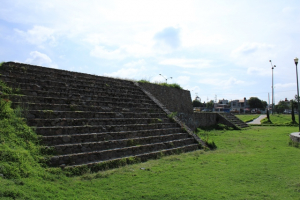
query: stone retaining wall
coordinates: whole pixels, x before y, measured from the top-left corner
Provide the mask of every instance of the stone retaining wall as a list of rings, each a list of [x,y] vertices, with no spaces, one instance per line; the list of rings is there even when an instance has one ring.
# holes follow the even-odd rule
[[[195,129],[195,126],[193,113],[193,109],[190,91],[181,89],[164,86],[159,85],[150,83],[139,83],[140,86],[150,93],[156,98],[171,112],[177,112],[177,117],[189,127],[193,130]]]
[[[172,112],[177,112],[178,114],[183,113],[188,114],[192,114],[193,112],[193,108],[192,104],[190,91],[164,86],[148,83],[139,83],[139,85],[149,92],[154,96],[162,103],[167,106],[168,110]]]
[[[234,125],[217,113],[194,113],[192,103],[190,91],[164,86],[159,85],[150,83],[138,83],[141,87],[152,95],[158,100],[171,112],[177,112],[177,117],[189,127],[192,131],[201,126],[205,127],[206,126],[216,125],[214,124],[220,123],[224,124],[228,126],[234,127]]]

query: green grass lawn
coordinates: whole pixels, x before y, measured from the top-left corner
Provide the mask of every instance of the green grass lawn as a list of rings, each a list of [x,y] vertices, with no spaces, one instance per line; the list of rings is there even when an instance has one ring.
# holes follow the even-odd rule
[[[260,114],[247,114],[243,115],[234,115],[244,122],[248,122],[252,121],[260,116]]]
[[[273,114],[275,115],[270,114],[269,117],[270,115],[270,121],[272,122],[271,124],[278,125],[293,125],[292,120],[291,114]],[[268,121],[266,117],[265,119],[261,120],[262,124],[270,124]],[[298,124],[298,115],[295,115],[295,120]]]
[[[80,176],[68,177],[66,171],[59,168],[49,168],[44,164],[45,149],[38,144],[38,136],[26,125],[19,109],[14,110],[10,108],[10,100],[1,98],[0,103],[0,199],[141,199],[249,199],[300,199],[300,180],[299,176],[300,162],[300,149],[289,146],[289,134],[298,130],[298,126],[254,126],[244,130],[213,130],[207,131],[199,129],[197,134],[202,138],[210,142],[214,141],[218,148],[213,151],[200,150],[183,154],[164,157],[158,160],[151,160],[146,162],[95,173],[86,173]],[[0,90],[4,93],[14,93],[0,82]],[[276,121],[275,116],[270,119]]]
[[[44,175],[14,179],[5,179],[0,177],[0,197],[27,199],[300,199],[300,181],[299,177],[300,157],[300,149],[288,145],[289,133],[297,131],[297,127],[276,127],[265,126],[261,127],[255,127],[245,130],[198,131],[200,136],[214,141],[218,146],[217,150],[211,151],[200,150],[179,155],[168,156],[158,160],[151,160],[145,163],[136,164],[101,172],[74,177],[66,177],[59,169],[56,174],[44,171]]]

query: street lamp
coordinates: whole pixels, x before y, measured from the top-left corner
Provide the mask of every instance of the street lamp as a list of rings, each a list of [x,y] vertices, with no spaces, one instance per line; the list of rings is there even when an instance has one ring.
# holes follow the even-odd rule
[[[299,109],[300,111],[299,102],[299,93],[298,78],[298,73],[297,69],[298,59],[297,56],[294,60],[296,67],[296,71],[297,85],[297,94],[298,108],[298,117],[299,131],[300,133],[300,114]]]
[[[162,76],[166,81],[166,84],[168,79],[161,74],[158,75]],[[169,77],[169,79],[172,79],[172,77]]]
[[[276,66],[275,64],[273,67],[272,62],[271,60],[268,61],[271,63],[272,71],[272,116],[274,112],[274,99],[273,101],[274,97],[274,93],[273,78],[273,70]]]

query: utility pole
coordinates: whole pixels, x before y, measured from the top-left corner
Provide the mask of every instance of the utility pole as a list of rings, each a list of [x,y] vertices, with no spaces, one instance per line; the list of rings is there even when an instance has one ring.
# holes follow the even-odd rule
[[[272,116],[274,113],[274,85],[273,74],[273,70],[276,66],[275,64],[273,67],[272,62],[270,59],[269,61],[271,64],[272,69],[271,67],[272,71]]]

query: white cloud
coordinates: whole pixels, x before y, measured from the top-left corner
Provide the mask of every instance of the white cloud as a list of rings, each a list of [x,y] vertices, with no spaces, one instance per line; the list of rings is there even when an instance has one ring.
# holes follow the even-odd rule
[[[166,59],[160,62],[159,63],[159,64],[164,65],[171,65],[180,67],[185,68],[196,68],[200,69],[203,68],[207,68],[209,67],[211,62],[210,60],[200,59]]]
[[[255,75],[256,77],[256,75],[263,76],[270,76],[270,70],[266,70],[265,68],[253,67],[249,67],[247,70],[247,74],[251,75]]]
[[[54,63],[52,61],[46,54],[41,53],[37,51],[34,51],[30,52],[30,54],[31,57],[26,59],[25,62],[26,63],[32,64],[35,65],[44,66],[54,68],[58,68],[58,66]]]
[[[180,84],[178,85],[187,86],[190,80],[190,77],[188,76],[180,76],[176,78],[175,77],[174,82]]]
[[[125,51],[123,47],[113,50],[108,50],[103,46],[95,46],[93,50],[90,53],[90,55],[96,57],[105,59],[114,60],[121,60],[125,58],[127,56]]]
[[[279,89],[287,89],[288,88],[297,90],[296,89],[296,83],[276,83],[278,84],[274,84],[274,88]]]
[[[144,59],[140,59],[142,60],[134,61],[124,64],[126,65],[123,66],[128,67],[134,67],[139,66],[137,67],[144,66],[146,63]]]
[[[213,34],[206,33],[205,31],[201,30],[189,30],[187,26],[182,32],[182,45],[187,48],[195,46],[212,45],[220,45],[224,43],[226,41],[225,37],[226,36],[219,33]]]
[[[145,72],[147,71],[146,67],[141,67],[137,68],[131,67],[133,68],[122,68],[116,71],[117,72],[108,73],[104,73],[105,76],[115,77],[129,79],[137,79],[138,77],[142,77]]]
[[[54,46],[56,45],[56,41],[54,35],[54,29],[49,28],[41,26],[34,26],[33,28],[27,31],[26,32],[18,29],[14,29],[16,32],[28,42],[32,44],[36,45],[43,48],[43,44],[47,42],[49,44],[52,46]]]
[[[155,52],[152,50],[150,46],[139,44],[131,44],[133,45],[128,45],[124,48],[126,48],[126,53],[127,51],[128,55],[135,57],[150,57],[155,56]]]
[[[179,47],[180,45],[180,29],[172,27],[168,27],[155,34],[154,38],[157,42],[156,46],[167,46],[171,48],[171,49],[175,49]]]
[[[269,50],[275,47],[274,46],[274,45],[267,44],[263,43],[258,43],[255,42],[251,43],[246,43],[242,45],[234,50],[233,50],[231,54],[233,57],[246,56],[256,53],[261,53],[261,51]]]
[[[145,78],[145,74],[149,74],[149,70],[150,71],[146,66],[147,62],[146,64],[145,60],[141,59],[142,60],[132,61],[123,65],[123,68],[120,69],[114,72],[108,73],[104,73],[105,76],[117,77],[122,78],[134,79],[138,79]]]
[[[239,80],[233,77],[229,77],[228,79],[224,79],[210,78],[202,78],[197,82],[208,85],[217,86],[220,88],[229,88],[235,85],[239,85],[247,83],[245,81]]]
[[[297,12],[297,8],[296,7],[292,7],[288,6],[286,8],[285,6],[282,10],[283,13],[287,14],[288,13]]]

